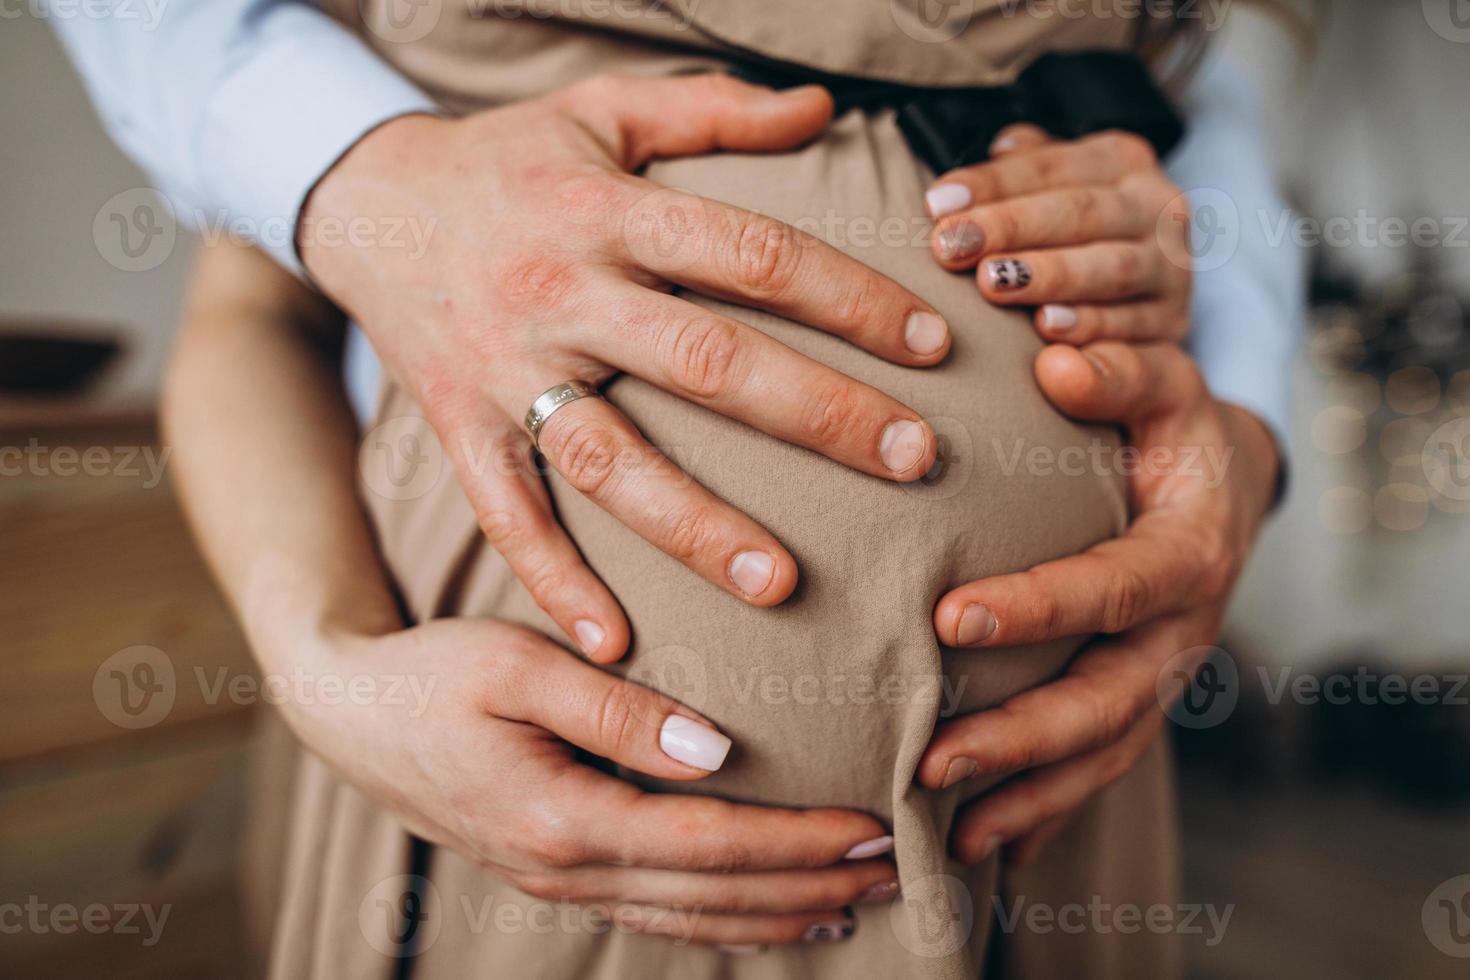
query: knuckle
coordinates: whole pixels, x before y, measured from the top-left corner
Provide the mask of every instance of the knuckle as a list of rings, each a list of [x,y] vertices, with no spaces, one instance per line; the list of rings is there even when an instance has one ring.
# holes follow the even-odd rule
[[[837,323],[852,327],[867,324],[872,320],[873,312],[882,296],[878,277],[870,271],[862,270],[840,285],[832,306],[832,315]]]
[[[673,557],[686,562],[698,555],[709,553],[713,550],[712,543],[717,536],[714,529],[714,513],[703,505],[694,505],[676,510],[667,518],[661,534],[664,550]]]
[[[556,561],[541,560],[525,572],[522,578],[527,589],[540,605],[544,606],[560,596],[564,601],[570,589],[571,582],[562,564]]]
[[[845,384],[828,382],[820,385],[809,397],[803,406],[797,421],[799,435],[811,444],[824,445],[832,442],[850,430],[856,411],[854,395]]]
[[[1101,620],[1101,631],[1105,633],[1119,633],[1133,626],[1150,603],[1153,589],[1147,578],[1135,569],[1125,566],[1110,569],[1110,584],[1104,596]]]
[[[609,685],[596,709],[596,726],[601,752],[611,755],[618,755],[632,747],[641,726],[637,709],[637,692],[628,683],[620,682]]]
[[[577,277],[571,264],[551,254],[542,252],[515,256],[501,264],[495,271],[493,280],[498,305],[505,313],[518,314],[564,307],[568,302],[575,289]]]
[[[608,491],[617,468],[618,439],[609,426],[595,419],[578,417],[562,419],[553,431],[552,445],[548,448],[554,453],[557,469],[574,488],[586,495],[595,497]]]
[[[722,319],[698,317],[681,322],[670,328],[660,340],[661,353],[672,381],[683,393],[699,398],[712,399],[728,389],[733,381],[740,351],[739,332],[735,325]]]
[[[1124,245],[1112,250],[1112,271],[1115,281],[1125,288],[1134,287],[1143,280],[1146,268],[1142,253],[1137,249]]]
[[[794,229],[778,221],[752,214],[738,230],[731,256],[735,281],[750,298],[764,302],[776,300],[787,294],[794,281],[799,258]]]
[[[1134,170],[1151,168],[1157,166],[1158,162],[1157,156],[1151,143],[1136,134],[1115,130],[1102,135],[1099,139],[1103,146],[1127,167]]]
[[[558,831],[543,827],[539,827],[531,832],[526,847],[527,852],[537,863],[550,868],[565,869],[577,866],[582,862],[582,845],[575,839]]]

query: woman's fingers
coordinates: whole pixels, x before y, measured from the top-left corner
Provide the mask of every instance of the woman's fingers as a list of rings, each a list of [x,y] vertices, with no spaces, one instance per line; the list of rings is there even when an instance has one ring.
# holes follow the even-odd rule
[[[622,222],[624,251],[636,266],[664,280],[721,299],[763,309],[835,335],[892,362],[912,366],[927,366],[940,362],[950,349],[951,335],[947,324],[934,308],[903,287],[810,234],[782,222],[732,206],[670,189],[655,189],[633,205]]]
[[[1006,152],[988,162],[946,173],[936,180],[927,196],[931,217],[940,218],[972,206],[1062,187],[1112,183],[1132,174],[1157,168],[1157,158],[1150,144],[1139,136],[1117,131],[1110,131],[1075,140],[1054,142],[1034,147],[1025,152]],[[936,197],[942,207],[933,207]]]
[[[1036,327],[1043,338],[1051,342],[1078,345],[1104,340],[1135,342],[1180,341],[1187,335],[1189,328],[1188,307],[1174,300],[1145,300],[1097,304],[1081,304],[1049,303],[1038,308],[1033,316]]]
[[[893,839],[875,818],[855,811],[832,809],[794,810],[738,804],[719,799],[643,792],[634,785],[589,768],[575,767],[560,781],[566,811],[559,814],[560,838],[573,840],[578,864],[592,863],[717,873],[827,867],[844,860],[868,860],[892,850]]]
[[[1091,243],[1100,241],[1140,239],[1154,230],[1156,217],[1145,210],[1132,195],[1113,185],[1081,185],[1042,192],[976,206],[945,217],[936,223],[932,243],[936,256],[947,269],[958,270],[973,267],[982,255],[1004,255],[1011,252]]]
[[[546,639],[528,631],[513,631],[501,655],[491,660],[488,675],[483,678],[485,708],[496,717],[533,724],[578,747],[637,771],[668,779],[692,780],[704,777],[722,766],[732,742],[705,718],[663,694],[582,662]]]
[[[857,470],[889,479],[915,480],[931,468],[938,445],[931,429],[911,410],[881,392],[802,355],[752,327],[666,294],[640,289],[627,298],[618,328],[588,336],[589,351],[610,363],[685,398],[793,444],[808,447]]]
[[[630,636],[627,620],[618,602],[587,564],[554,515],[542,478],[534,463],[529,437],[519,429],[475,423],[446,430],[449,454],[484,532],[537,602],[588,657],[600,663],[614,662],[626,651]],[[423,445],[435,438],[425,425]]]
[[[1168,262],[1157,247],[1146,241],[1108,241],[1063,248],[1015,252],[983,259],[976,273],[981,293],[991,302],[1000,305],[1037,305],[1045,303],[1095,303],[1149,297],[1164,293],[1175,277],[1187,277],[1187,273]]]
[[[876,859],[865,861],[844,861],[826,868],[728,873],[687,872],[631,867],[589,866],[537,874],[516,874],[516,885],[531,894],[548,899],[577,902],[612,901],[746,915],[775,915],[836,910],[851,905],[890,900],[898,894],[897,869],[890,859]]]
[[[985,794],[962,810],[957,818],[950,845],[956,859],[968,864],[982,861],[1005,843],[1050,824],[1057,830],[1056,822],[1065,818],[1103,789],[1127,773],[1159,733],[1163,716],[1159,710],[1150,711],[1116,741],[1099,750],[1032,771]]]
[[[1151,624],[1120,639],[1096,642],[1088,646],[1058,679],[1012,697],[1000,707],[956,718],[942,724],[927,748],[916,774],[921,785],[934,790],[974,777],[995,778],[1055,762],[1114,743],[1132,728],[1140,717],[1156,705],[1156,675],[1160,665],[1178,651],[1182,634],[1175,623]]]
[[[677,943],[686,942],[723,947],[724,951],[735,954],[763,952],[763,947],[799,943],[820,943],[839,942],[850,937],[856,931],[856,918],[849,910],[841,909],[767,916],[710,914],[691,910],[673,910],[661,907],[624,905],[613,908],[613,917],[620,927],[632,931],[671,938]]]
[[[661,550],[735,597],[757,606],[774,606],[789,596],[798,578],[794,560],[768,531],[691,479],[648,442],[618,409],[601,398],[581,398],[558,409],[540,430],[539,449],[548,462],[576,489]],[[529,405],[535,394],[524,398]]]

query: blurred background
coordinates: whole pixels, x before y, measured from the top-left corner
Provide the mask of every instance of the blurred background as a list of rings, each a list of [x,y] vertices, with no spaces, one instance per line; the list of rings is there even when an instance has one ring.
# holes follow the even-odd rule
[[[1181,758],[1188,900],[1234,908],[1223,942],[1188,944],[1194,977],[1465,977],[1470,965],[1470,856],[1470,304],[1470,124],[1470,4],[1462,0],[1343,2],[1304,7],[1306,22],[1236,2],[1215,41],[1247,68],[1265,95],[1267,127],[1292,215],[1229,214],[1310,246],[1312,277],[1309,335],[1294,364],[1291,496],[1264,536],[1241,587],[1213,665],[1227,708],[1172,727]],[[107,140],[47,25],[20,5],[5,9],[0,58],[12,83],[0,90],[0,382],[0,591],[0,903],[106,907],[114,929],[0,930],[0,976],[256,976],[268,937],[288,773],[250,764],[280,754],[281,731],[255,697],[232,695],[231,682],[252,676],[248,653],[187,537],[166,477],[168,451],[157,442],[153,404],[194,245],[145,190],[147,182]],[[109,659],[138,645],[165,650],[170,668],[191,680],[143,710],[110,692]],[[128,902],[170,908],[166,929],[122,929],[115,910]]]

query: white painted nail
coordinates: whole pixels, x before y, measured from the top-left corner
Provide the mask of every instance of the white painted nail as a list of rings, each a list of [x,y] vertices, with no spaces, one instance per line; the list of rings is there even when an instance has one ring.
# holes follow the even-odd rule
[[[1042,307],[1042,325],[1044,329],[1061,332],[1074,328],[1078,322],[1078,314],[1074,308],[1067,305],[1049,304]]]
[[[1006,134],[996,138],[990,146],[988,151],[990,156],[996,156],[1001,155],[1015,149],[1019,144],[1018,140],[1014,135]]]
[[[929,312],[916,311],[906,319],[904,335],[905,345],[910,352],[922,356],[930,355],[942,349],[948,337],[947,323],[940,317]]]
[[[574,622],[574,632],[585,654],[593,654],[602,644],[606,635],[604,629],[596,623],[589,620],[582,619]]]
[[[843,857],[849,860],[859,860],[877,856],[891,851],[895,840],[890,834],[857,844],[851,848]]]
[[[946,183],[934,186],[925,195],[925,201],[931,217],[938,218],[965,208],[971,203],[972,198],[971,193],[967,186],[957,183]]]
[[[728,572],[731,581],[745,594],[752,597],[757,597],[765,591],[773,577],[775,565],[774,559],[767,553],[756,551],[745,551],[736,555],[729,565]]]
[[[733,743],[730,739],[712,728],[693,719],[678,715],[670,715],[663,724],[660,731],[660,748],[671,758],[697,768],[712,772],[721,768]]]
[[[913,467],[923,455],[926,440],[923,426],[919,423],[907,420],[898,420],[886,426],[880,438],[880,456],[887,467],[895,473],[904,473]]]

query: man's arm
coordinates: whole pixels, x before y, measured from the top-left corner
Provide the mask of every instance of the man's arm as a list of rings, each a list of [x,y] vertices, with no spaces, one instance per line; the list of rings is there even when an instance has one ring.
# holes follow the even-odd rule
[[[434,110],[433,102],[345,28],[313,5],[279,0],[173,0],[158,7],[104,0],[106,15],[62,16],[51,8],[51,20],[113,139],[157,182],[185,225],[197,226],[225,215],[249,229],[249,236],[289,270],[300,272],[292,242],[303,200],[317,181],[361,136],[386,120],[408,113]]]

